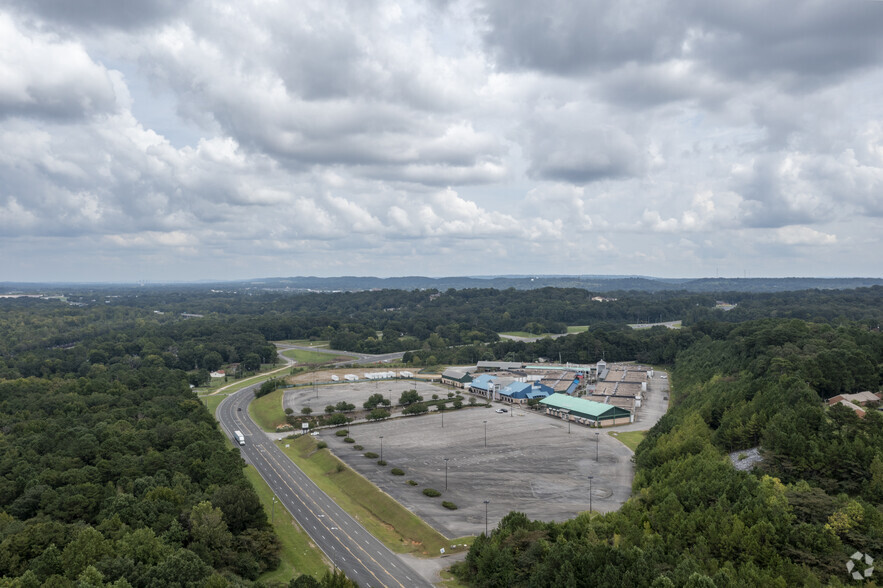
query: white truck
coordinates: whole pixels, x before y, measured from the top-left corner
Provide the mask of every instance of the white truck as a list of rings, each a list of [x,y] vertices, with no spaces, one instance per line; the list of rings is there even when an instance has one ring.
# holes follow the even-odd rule
[[[245,444],[245,437],[240,431],[236,430],[233,433],[237,441],[240,446],[244,446]]]

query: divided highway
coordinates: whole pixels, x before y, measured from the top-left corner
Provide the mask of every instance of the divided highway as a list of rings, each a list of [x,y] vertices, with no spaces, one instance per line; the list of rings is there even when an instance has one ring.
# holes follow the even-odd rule
[[[336,567],[344,571],[348,577],[363,587],[411,588],[432,586],[342,509],[304,474],[260,429],[249,417],[247,407],[253,396],[256,384],[230,395],[219,404],[216,415],[227,437],[236,444],[233,431],[241,431],[245,438],[245,445],[239,447],[245,460],[254,467],[273,490],[280,501]]]

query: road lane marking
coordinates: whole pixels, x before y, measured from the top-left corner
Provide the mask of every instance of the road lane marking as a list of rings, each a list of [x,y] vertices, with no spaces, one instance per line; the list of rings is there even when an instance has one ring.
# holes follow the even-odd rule
[[[350,540],[353,544],[354,545],[360,549],[378,566],[394,581],[402,588],[407,588],[400,582],[399,582],[397,578],[385,568],[383,564],[382,564],[376,559],[357,542],[356,542],[354,538],[352,537],[344,530],[343,532]],[[266,452],[268,455],[264,458],[266,459],[269,465],[269,459],[272,459],[276,464],[281,466],[273,453],[263,448],[262,447],[262,451]],[[294,479],[294,475],[291,478],[292,483],[294,483],[299,489],[304,490],[300,484]],[[315,484],[310,480],[309,480],[303,472],[298,469],[297,472],[300,472],[300,475],[304,476],[304,478],[309,481],[307,482],[310,484]],[[380,580],[366,565],[365,568],[377,579],[379,583],[381,581]],[[341,545],[355,557],[356,557],[349,549],[346,545],[341,542]],[[304,506],[312,513],[313,513],[315,517],[316,515],[309,506],[304,503]],[[274,467],[271,464],[270,467],[276,471],[278,476],[278,470]],[[320,508],[324,508],[317,502],[316,501],[316,506]],[[293,464],[289,459],[287,463],[293,465]],[[319,522],[325,526],[324,521],[319,520],[321,521]],[[279,449],[274,446],[275,451]],[[338,505],[332,501],[332,503],[336,506]],[[327,495],[325,495],[328,500],[330,501],[330,498],[327,498]],[[288,458],[282,454],[286,459],[287,460]],[[283,481],[283,483],[287,484],[288,483]],[[360,563],[362,563],[360,559]],[[364,563],[361,565],[365,565]],[[281,449],[280,452],[281,454]],[[285,469],[284,467],[283,470]]]
[[[346,546],[338,536],[333,537],[340,543],[343,548],[347,551],[361,564],[362,568],[377,580],[383,586],[387,586],[376,575],[372,569],[367,565],[357,556],[353,553],[347,545]],[[266,448],[261,448],[260,453],[267,454],[262,456],[269,468],[273,470],[276,475],[282,478],[279,470],[270,463],[271,459],[278,464],[274,456]],[[375,563],[391,578],[402,588],[406,587],[403,585],[366,551],[362,549]],[[324,526],[324,522],[318,516],[303,500],[299,495],[298,498],[307,510]],[[299,484],[292,477],[291,481],[300,489],[303,490]],[[283,483],[287,486],[287,482],[283,479]],[[322,537],[327,541],[323,535]],[[289,487],[293,492],[294,490]]]

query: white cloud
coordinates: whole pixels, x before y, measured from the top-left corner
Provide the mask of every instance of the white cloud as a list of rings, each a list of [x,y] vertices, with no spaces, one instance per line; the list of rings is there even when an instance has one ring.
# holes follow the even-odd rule
[[[882,3],[768,5],[754,1],[711,8],[699,2],[552,3],[534,7],[490,0],[357,2],[308,0],[300,3],[148,0],[126,10],[104,0],[73,8],[57,0],[5,1],[0,14],[0,273],[24,279],[82,264],[75,277],[101,279],[132,273],[181,278],[213,277],[207,259],[246,276],[280,273],[363,273],[366,266],[396,273],[570,272],[711,275],[719,264],[797,273],[836,272],[879,274],[879,220],[883,213],[883,124],[877,100],[883,89]],[[147,121],[164,121],[167,133],[185,125],[187,140],[165,135]]]
[[[787,245],[831,245],[837,243],[837,237],[833,234],[829,234],[804,226],[790,226],[776,229],[773,233],[771,239],[777,242]]]

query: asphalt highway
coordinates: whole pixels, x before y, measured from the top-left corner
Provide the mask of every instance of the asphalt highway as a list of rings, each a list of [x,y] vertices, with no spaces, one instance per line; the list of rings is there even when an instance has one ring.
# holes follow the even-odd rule
[[[218,406],[216,416],[228,438],[239,448],[244,459],[255,468],[274,491],[279,501],[292,515],[333,564],[362,587],[412,588],[432,586],[365,529],[312,482],[259,428],[248,416],[248,404],[253,398],[255,385],[228,396]],[[245,445],[240,447],[233,437],[233,430],[241,431],[245,438]]]

